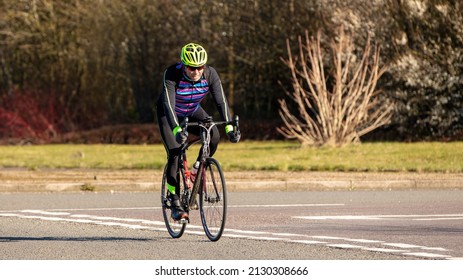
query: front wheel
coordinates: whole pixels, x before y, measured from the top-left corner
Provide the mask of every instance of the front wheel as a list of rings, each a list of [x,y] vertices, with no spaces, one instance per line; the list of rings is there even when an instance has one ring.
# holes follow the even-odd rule
[[[200,195],[200,212],[202,224],[205,232],[207,236],[211,241],[215,241],[219,240],[223,232],[225,226],[227,210],[227,195],[224,175],[218,161],[213,158],[208,158],[204,164],[204,171],[201,176]]]
[[[184,232],[186,227],[186,223],[182,223],[173,219],[171,216],[171,209],[170,211],[171,203],[168,198],[167,177],[166,178],[167,165],[165,166],[163,175],[162,179],[161,196],[162,210],[163,216],[167,230],[171,237],[176,238],[180,238]],[[179,182],[184,182],[180,178]]]

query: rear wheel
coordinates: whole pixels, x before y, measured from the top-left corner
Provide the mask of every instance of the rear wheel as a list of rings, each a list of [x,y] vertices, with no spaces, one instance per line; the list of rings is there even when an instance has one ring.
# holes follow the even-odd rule
[[[171,211],[170,209],[172,204],[168,197],[168,192],[166,175],[167,165],[165,166],[163,175],[162,180],[161,194],[162,212],[166,227],[171,237],[178,238],[182,236],[184,232],[186,227],[186,223],[183,223],[179,221],[174,220],[171,216]],[[182,185],[184,180],[179,179],[181,191],[184,189]]]
[[[224,176],[222,170],[218,161],[212,158],[208,158],[205,163],[203,175],[201,173],[200,198],[200,211],[203,228],[207,236],[211,241],[215,241],[219,240],[223,232],[225,226],[227,210],[227,196]]]

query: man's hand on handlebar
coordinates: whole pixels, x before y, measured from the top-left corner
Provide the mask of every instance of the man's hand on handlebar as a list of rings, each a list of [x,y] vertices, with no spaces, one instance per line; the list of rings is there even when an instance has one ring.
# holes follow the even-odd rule
[[[188,133],[185,129],[185,131],[181,131],[176,134],[176,139],[177,143],[182,144],[184,144],[186,141],[188,137]]]
[[[173,133],[175,137],[176,142],[181,145],[185,143],[186,142],[188,137],[188,133],[186,128],[186,124],[183,124],[184,128],[182,130],[182,127],[178,126],[174,128]]]
[[[234,143],[238,143],[240,139],[241,135],[240,131],[229,131],[227,134],[227,136],[230,142]]]
[[[241,137],[241,134],[239,128],[239,118],[236,114],[233,119],[232,123],[226,126],[226,130],[227,136],[230,142],[234,143],[238,143]]]

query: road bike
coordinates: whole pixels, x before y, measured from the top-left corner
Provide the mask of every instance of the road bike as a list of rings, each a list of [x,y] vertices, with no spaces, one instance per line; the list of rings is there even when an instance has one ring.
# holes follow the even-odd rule
[[[183,208],[186,212],[199,209],[203,228],[209,240],[214,241],[219,240],[223,232],[225,226],[227,211],[227,193],[224,175],[221,167],[218,161],[210,156],[210,141],[212,128],[218,125],[224,125],[233,124],[235,132],[239,133],[238,116],[235,116],[232,122],[215,122],[210,118],[196,122],[189,122],[186,117],[182,125],[182,130],[186,130],[188,126],[200,128],[200,138],[195,139],[187,142],[181,146],[181,153],[179,157],[179,170],[177,177],[180,187],[181,192],[180,197],[180,202]],[[167,178],[167,166],[166,164],[162,179],[161,196],[163,217],[165,222],[166,227],[171,237],[176,238],[180,238],[184,232],[189,219],[175,220],[170,215],[172,203],[168,197]],[[197,173],[193,183],[191,180],[190,171],[187,160],[187,151],[193,144],[201,143],[200,153],[202,152]]]

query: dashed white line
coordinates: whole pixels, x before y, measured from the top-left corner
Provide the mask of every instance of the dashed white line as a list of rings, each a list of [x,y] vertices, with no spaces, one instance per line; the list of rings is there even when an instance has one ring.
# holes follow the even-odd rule
[[[357,245],[347,244],[327,244],[326,246],[335,248],[348,249],[361,249],[365,248],[365,247]]]
[[[356,242],[361,243],[383,243],[384,241],[373,240],[359,239],[352,239],[348,238],[350,239],[346,239],[346,241]]]
[[[296,243],[309,244],[326,244],[327,242],[322,241],[306,240],[291,240],[292,243]]]
[[[54,212],[39,210],[23,210],[19,212],[26,213],[40,214],[45,215],[60,216],[64,216],[69,215],[71,214],[67,212]]]
[[[407,252],[406,250],[394,249],[382,248],[370,247],[366,247],[363,249],[370,251],[385,253],[400,253]]]
[[[449,255],[434,254],[430,253],[422,252],[413,252],[409,253],[402,253],[403,255],[412,256],[422,257],[429,258],[451,258],[451,256]]]
[[[311,220],[373,220],[392,219],[396,219],[420,221],[428,221],[451,220],[456,220],[463,219],[463,214],[432,214],[430,215],[347,215],[325,216],[293,216],[292,218]]]
[[[386,242],[377,240],[358,239],[334,236],[313,236],[300,234],[286,233],[277,233],[258,231],[240,230],[227,228],[223,236],[234,238],[241,238],[257,240],[279,241],[306,244],[317,244],[333,248],[342,249],[353,249],[366,250],[375,252],[399,254],[406,256],[410,256],[426,258],[453,259],[459,259],[449,255],[432,253],[428,251],[438,251],[445,252],[450,250],[438,247],[429,247],[411,244]],[[16,217],[28,219],[38,219],[52,221],[61,221],[123,227],[138,230],[166,231],[164,226],[164,222],[140,219],[124,218],[78,214],[72,214],[61,209],[57,212],[53,211],[37,210],[19,210],[15,213],[1,211],[0,216],[9,217]],[[440,217],[444,216],[448,217],[455,214],[448,215],[388,215],[358,216],[354,219],[365,217],[369,219],[416,217]],[[341,217],[341,219],[348,219],[356,216],[301,216],[295,218],[312,219],[331,219]],[[188,225],[188,234],[203,235],[203,231],[194,229],[201,229],[201,226],[193,225]],[[386,247],[395,247],[393,248],[386,248],[362,246],[368,244],[374,244]],[[341,242],[349,242],[360,243],[361,245]],[[415,251],[416,252],[409,250],[423,250],[428,252]],[[339,241],[334,243],[330,241]]]
[[[254,205],[230,205],[226,207],[233,208],[262,208],[281,207],[287,208],[290,207],[322,207],[339,206],[343,206],[346,204],[274,204],[262,205],[258,205],[252,204]]]
[[[410,244],[396,243],[383,243],[382,245],[393,247],[403,248],[405,249],[422,248],[422,246],[414,245]]]

